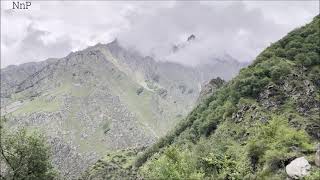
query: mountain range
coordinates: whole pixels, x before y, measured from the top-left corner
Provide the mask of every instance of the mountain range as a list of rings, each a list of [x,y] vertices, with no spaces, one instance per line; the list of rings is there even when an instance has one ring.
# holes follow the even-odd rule
[[[1,70],[1,119],[0,129],[6,137],[0,143],[0,159],[1,179],[46,179],[73,179],[90,180],[113,179],[283,179],[295,179],[318,180],[320,176],[320,80],[320,15],[302,27],[295,29],[260,53],[250,65],[246,66],[228,55],[207,59],[205,64],[188,66],[166,61],[158,57],[145,56],[134,50],[126,48],[116,40],[107,44],[98,44],[81,51],[73,52],[63,58],[8,67]],[[174,45],[170,53],[182,53],[192,43],[196,41],[196,35],[190,35],[186,42]],[[43,132],[45,138],[31,132]],[[18,130],[23,128],[29,131]]]
[[[16,66],[12,65],[1,70],[1,114],[6,120],[5,126],[9,129],[16,129],[23,127],[42,131],[46,134],[53,153],[53,163],[63,177],[70,179],[76,178],[90,166],[108,152],[130,148],[147,148],[162,137],[192,110],[198,102],[200,91],[204,92],[206,82],[216,77],[229,80],[236,75],[243,65],[228,55],[224,59],[212,58],[212,62],[192,67],[165,61],[160,61],[148,56],[144,56],[133,50],[125,48],[116,40],[108,44],[98,44],[81,51],[73,52],[61,59],[49,59],[45,61],[24,64]]]

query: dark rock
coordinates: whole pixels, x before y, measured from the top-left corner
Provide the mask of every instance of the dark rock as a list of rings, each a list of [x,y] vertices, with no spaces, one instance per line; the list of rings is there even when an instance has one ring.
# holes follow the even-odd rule
[[[184,85],[179,85],[178,88],[181,92],[183,95],[186,90],[188,88]]]
[[[139,95],[142,93],[143,93],[144,89],[145,88],[141,87],[137,89],[136,94]]]
[[[191,94],[195,91],[193,89],[189,89],[187,93],[190,94]]]
[[[161,88],[157,90],[157,94],[162,98],[166,98],[167,97],[167,93],[168,93],[166,89]]]
[[[192,35],[189,36],[187,40],[187,41],[191,41],[195,40],[196,36],[192,34]]]

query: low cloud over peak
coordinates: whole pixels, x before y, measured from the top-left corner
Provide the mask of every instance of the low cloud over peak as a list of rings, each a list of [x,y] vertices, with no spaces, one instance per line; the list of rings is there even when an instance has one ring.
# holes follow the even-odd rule
[[[2,67],[12,64],[19,64],[24,62],[42,60],[52,57],[64,57],[68,52],[82,49],[100,42],[107,43],[117,38],[122,46],[135,49],[145,55],[154,56],[158,60],[179,62],[188,65],[194,65],[204,63],[214,57],[227,54],[243,62],[251,61],[262,49],[283,36],[289,31],[310,21],[318,12],[319,1],[271,2],[234,1],[192,2],[184,1],[162,2],[113,2],[97,1],[93,2],[85,1],[68,2],[60,1],[40,2],[35,0],[30,10],[26,11],[16,11],[11,9],[11,1],[2,2],[1,32],[1,46],[2,50],[1,63]],[[185,42],[192,33],[196,36],[196,40],[173,54],[172,50],[173,46]]]

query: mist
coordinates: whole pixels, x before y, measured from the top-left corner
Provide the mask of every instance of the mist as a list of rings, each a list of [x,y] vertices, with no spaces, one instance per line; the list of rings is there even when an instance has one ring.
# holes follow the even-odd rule
[[[171,61],[193,66],[198,64],[207,63],[210,59],[224,57],[224,55],[229,55],[241,62],[249,62],[253,60],[258,53],[272,42],[276,41],[288,32],[290,28],[285,24],[279,24],[267,17],[265,13],[260,9],[256,7],[250,8],[246,2],[213,2],[211,3],[179,1],[166,8],[158,8],[151,12],[133,12],[129,15],[130,29],[119,34],[120,43],[126,47],[135,49],[144,54],[153,56],[158,60],[167,61]],[[174,54],[172,51],[172,47],[181,43],[186,45]],[[194,42],[187,43],[187,37],[193,34],[197,37]]]
[[[67,1],[33,1],[32,6],[28,11],[18,11],[12,10],[12,1],[1,2],[1,51],[1,66],[5,67],[11,64],[19,64],[34,61],[40,61],[49,58],[59,58],[65,56],[72,51],[78,51],[99,43],[108,43],[115,39],[119,40],[120,44],[127,48],[135,49],[144,55],[153,57],[159,61],[170,61],[192,66],[209,62],[214,58],[224,57],[228,55],[241,62],[250,62],[265,48],[282,37],[288,32],[311,21],[319,12],[319,1],[272,1],[268,2],[248,1],[203,1],[199,2],[185,1],[156,1],[149,2],[123,1],[119,2],[111,1],[81,1],[77,2]],[[195,40],[187,43],[187,38],[192,34],[196,36]],[[180,46],[179,50],[173,53],[173,46]]]

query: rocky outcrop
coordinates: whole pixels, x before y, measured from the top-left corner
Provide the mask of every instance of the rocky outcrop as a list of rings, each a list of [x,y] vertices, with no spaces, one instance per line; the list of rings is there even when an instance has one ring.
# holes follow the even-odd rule
[[[225,84],[225,81],[219,77],[212,79],[206,84],[201,88],[200,94],[197,101],[197,104],[207,98],[211,95],[224,84]]]
[[[48,59],[48,60],[36,63],[34,62],[26,63],[18,66],[14,65],[11,65],[3,69],[1,69],[1,97],[8,95],[10,95],[11,92],[12,94],[12,88],[20,83],[28,77],[44,68],[46,66],[56,61],[56,59]]]
[[[286,167],[286,172],[289,177],[293,179],[299,179],[309,174],[310,168],[311,170],[311,165],[309,163],[305,158],[306,157],[299,157],[301,158],[297,158],[290,162]]]

